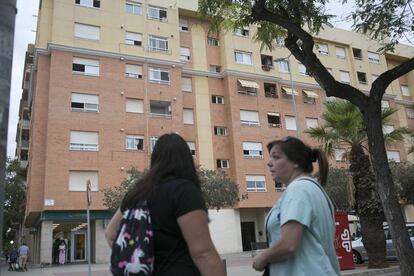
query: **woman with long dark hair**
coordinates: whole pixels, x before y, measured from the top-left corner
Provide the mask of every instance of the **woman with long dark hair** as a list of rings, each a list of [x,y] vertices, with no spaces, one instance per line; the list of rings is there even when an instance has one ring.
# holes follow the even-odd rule
[[[267,164],[272,175],[273,180],[285,184],[287,188],[267,215],[265,226],[269,248],[262,253],[256,256],[253,262],[253,268],[259,271],[263,270],[267,267],[269,276],[280,275],[315,275],[324,276],[340,275],[338,260],[334,246],[335,226],[333,205],[323,188],[326,183],[328,172],[328,162],[325,154],[319,149],[313,149],[306,145],[299,139],[292,137],[287,137],[280,140],[270,142],[267,146],[270,155],[270,159]],[[312,176],[313,162],[318,162],[319,168],[319,181]]]
[[[224,269],[219,256],[212,242],[209,231],[207,211],[201,190],[192,155],[187,144],[179,135],[173,133],[161,135],[155,145],[151,157],[150,171],[124,196],[120,209],[116,212],[108,226],[105,235],[111,247],[119,229],[123,211],[134,206],[141,201],[146,200],[150,211],[154,236],[154,252],[155,258],[154,275],[182,275],[186,276],[199,275],[211,275],[220,276],[224,275]]]

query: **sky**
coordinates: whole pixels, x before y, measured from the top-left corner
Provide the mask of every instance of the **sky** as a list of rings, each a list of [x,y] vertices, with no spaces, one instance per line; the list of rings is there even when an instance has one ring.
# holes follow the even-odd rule
[[[17,11],[15,26],[12,77],[10,101],[9,122],[7,154],[10,158],[15,156],[16,142],[15,143],[16,131],[18,120],[18,113],[20,100],[22,92],[22,83],[24,63],[25,53],[27,49],[27,44],[35,42],[35,33],[37,21],[37,16],[39,0],[17,0]],[[353,1],[350,1],[346,4],[338,4],[338,1],[332,0],[326,6],[330,14],[334,14],[338,17],[332,21],[336,28],[350,29],[350,23],[344,20],[346,12],[349,11],[352,6]],[[70,2],[74,0],[66,0]]]

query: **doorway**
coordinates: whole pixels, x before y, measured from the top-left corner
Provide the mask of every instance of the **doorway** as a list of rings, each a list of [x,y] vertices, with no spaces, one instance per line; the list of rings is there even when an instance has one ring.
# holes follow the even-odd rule
[[[74,262],[79,262],[86,261],[86,231],[77,231],[75,232],[71,232],[71,260]]]
[[[251,251],[251,244],[252,242],[256,242],[255,227],[255,223],[253,222],[241,222],[242,245],[243,251]]]

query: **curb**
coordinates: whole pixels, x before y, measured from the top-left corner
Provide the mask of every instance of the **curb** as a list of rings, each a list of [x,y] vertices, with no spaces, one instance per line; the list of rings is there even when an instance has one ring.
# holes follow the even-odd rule
[[[368,269],[360,271],[354,271],[350,270],[344,273],[341,273],[341,275],[346,276],[357,276],[361,275],[365,276],[378,275],[395,272],[399,272],[400,270],[401,269],[397,266],[392,266],[394,267],[390,267],[381,269]]]

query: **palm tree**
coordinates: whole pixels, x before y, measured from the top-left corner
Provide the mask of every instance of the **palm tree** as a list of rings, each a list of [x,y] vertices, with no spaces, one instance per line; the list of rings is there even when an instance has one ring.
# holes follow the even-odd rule
[[[372,169],[368,150],[366,146],[367,138],[367,134],[362,115],[358,108],[350,102],[342,100],[334,100],[325,103],[326,110],[323,112],[322,117],[325,121],[325,125],[321,127],[311,128],[306,132],[313,138],[317,139],[321,143],[323,148],[328,154],[332,155],[335,149],[347,149],[344,156],[350,163],[349,169],[352,177],[355,205],[354,207],[360,219],[362,239],[369,258],[368,268],[387,267],[385,260],[386,243],[383,231],[383,222],[385,218],[380,200],[374,186],[375,180],[375,176]],[[387,143],[393,143],[404,140],[404,135],[408,133],[407,128],[397,128],[391,132],[383,135]],[[398,110],[391,108],[383,109],[382,116],[382,121],[384,125],[391,120],[390,116]]]

